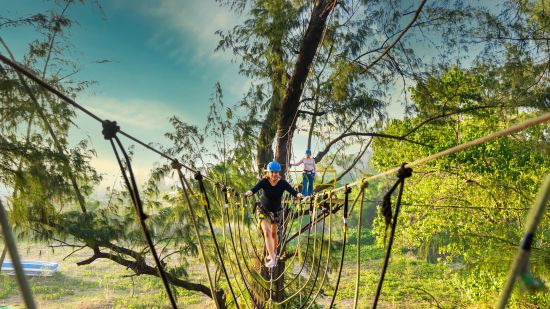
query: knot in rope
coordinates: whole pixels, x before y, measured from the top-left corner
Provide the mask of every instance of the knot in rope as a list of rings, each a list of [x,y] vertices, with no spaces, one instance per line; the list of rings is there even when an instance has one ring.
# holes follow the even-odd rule
[[[116,121],[103,120],[102,124],[102,128],[103,126],[102,132],[104,139],[109,140],[115,137],[116,133],[120,131],[120,126],[117,125]]]
[[[195,179],[199,181],[203,180],[203,175],[199,172],[201,171],[197,171],[194,175],[194,179]]]
[[[176,159],[171,162],[171,167],[174,169],[179,170],[184,166]]]
[[[364,179],[363,179],[360,186],[360,189],[364,189],[368,188],[368,181],[367,181]]]
[[[405,167],[407,163],[403,163],[397,173],[397,177],[401,179],[404,179],[412,176],[412,168],[408,167]]]
[[[346,184],[345,187],[345,193],[347,194],[351,193],[352,189],[352,188],[347,185],[349,184]]]

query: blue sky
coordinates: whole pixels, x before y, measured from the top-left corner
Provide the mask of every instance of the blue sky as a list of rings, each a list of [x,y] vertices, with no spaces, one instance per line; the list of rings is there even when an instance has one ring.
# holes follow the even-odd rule
[[[70,29],[69,40],[74,46],[68,55],[81,67],[75,78],[82,80],[92,80],[97,82],[77,97],[77,101],[105,119],[117,120],[124,130],[147,141],[164,143],[163,134],[171,129],[167,121],[173,114],[185,121],[199,125],[203,124],[208,113],[209,99],[218,80],[223,86],[225,103],[232,104],[242,97],[249,81],[238,75],[238,67],[231,62],[231,55],[213,51],[219,39],[214,33],[217,29],[227,29],[238,23],[238,17],[219,7],[213,0],[197,1],[179,1],[175,0],[149,1],[114,0],[101,2],[103,12],[91,5],[74,4],[69,9],[69,15],[79,23]],[[116,168],[108,144],[102,139],[100,125],[81,113],[77,113],[80,130],[73,133],[72,137],[76,140],[89,135],[99,155],[94,164],[101,172],[110,173]],[[20,62],[27,49],[28,44],[37,35],[28,27],[2,29],[0,34]],[[7,16],[28,16],[52,7],[60,7],[53,1],[28,0],[4,1],[2,11]],[[159,157],[136,147],[136,168],[140,176],[144,176],[146,172]],[[108,63],[96,63],[107,59]]]
[[[209,100],[216,82],[220,82],[224,91],[224,100],[227,105],[234,105],[242,96],[251,82],[238,74],[238,66],[231,62],[232,54],[214,51],[219,39],[213,32],[220,29],[229,29],[238,23],[241,18],[221,7],[213,0],[153,0],[149,1],[112,0],[101,1],[102,11],[92,5],[72,4],[67,14],[79,22],[70,29],[69,40],[73,46],[66,54],[77,63],[80,69],[75,77],[80,80],[97,81],[77,97],[77,101],[105,119],[116,120],[125,131],[146,141],[168,145],[163,134],[171,129],[167,119],[175,115],[184,121],[201,126],[205,123],[210,104]],[[81,129],[71,132],[71,138],[75,141],[89,137],[98,154],[92,163],[102,173],[109,174],[104,183],[110,184],[118,174],[110,146],[102,137],[100,125],[79,111],[77,121]],[[15,17],[31,15],[53,7],[60,11],[60,7],[55,1],[37,0],[2,0],[2,15]],[[17,60],[21,60],[29,44],[37,35],[28,27],[2,28],[0,34],[13,51]],[[134,167],[140,179],[144,179],[153,162],[162,160],[151,152],[136,146]],[[402,94],[396,92],[388,113],[396,118],[403,114]],[[294,141],[294,151],[299,157],[304,144],[304,137],[297,135]],[[426,55],[436,56],[437,52],[420,47]],[[96,63],[107,59],[108,63]]]

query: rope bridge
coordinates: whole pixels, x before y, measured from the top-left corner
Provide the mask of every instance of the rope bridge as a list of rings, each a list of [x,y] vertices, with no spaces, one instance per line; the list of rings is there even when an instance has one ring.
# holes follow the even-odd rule
[[[280,267],[268,269],[262,267],[266,250],[256,247],[254,232],[249,228],[257,223],[252,215],[254,200],[246,198],[233,188],[219,182],[180,162],[175,158],[161,151],[120,129],[116,122],[102,119],[35,75],[28,69],[0,54],[0,60],[69,104],[101,123],[104,138],[110,142],[145,238],[172,307],[177,308],[170,282],[156,251],[146,222],[148,217],[144,210],[130,160],[124,146],[118,136],[121,135],[170,161],[172,167],[177,173],[182,192],[189,210],[191,221],[197,238],[202,260],[205,266],[211,294],[218,308],[233,305],[237,308],[287,306],[291,303],[301,308],[313,307],[326,282],[333,239],[334,221],[341,215],[343,232],[340,240],[341,246],[340,258],[336,280],[332,293],[330,308],[334,305],[340,282],[346,250],[348,226],[347,219],[354,211],[357,204],[358,222],[357,227],[356,270],[353,308],[357,308],[360,285],[361,214],[369,181],[379,178],[397,175],[397,180],[384,197],[381,210],[390,234],[382,269],[372,307],[377,307],[389,261],[400,208],[406,178],[412,177],[412,168],[430,161],[545,122],[550,121],[550,112],[511,127],[369,177],[298,200],[289,200],[285,203],[277,251],[283,255],[287,246],[292,245],[296,248],[306,247],[302,256],[299,251],[282,257]],[[221,267],[232,298],[224,304],[220,303],[205,251],[193,203],[203,204],[212,242],[216,249],[217,261]],[[33,299],[24,277],[17,272],[27,308],[35,308]],[[222,228],[221,237],[214,229],[210,212],[214,206],[221,211]],[[523,242],[521,247],[522,259],[518,264],[526,263],[525,252],[529,252],[530,246]],[[199,189],[198,194],[186,177],[185,172],[192,174]],[[7,222],[2,222],[7,243],[11,243]],[[399,187],[395,208],[391,209],[392,193]],[[16,251],[14,243],[8,248],[16,266]],[[543,209],[547,199],[539,198],[539,208]],[[350,198],[353,190],[359,190],[352,202]],[[0,218],[6,218],[0,203]],[[550,186],[548,180],[542,190]],[[509,276],[516,278],[517,271]],[[537,221],[531,228],[531,236]],[[281,293],[293,287],[291,292]]]

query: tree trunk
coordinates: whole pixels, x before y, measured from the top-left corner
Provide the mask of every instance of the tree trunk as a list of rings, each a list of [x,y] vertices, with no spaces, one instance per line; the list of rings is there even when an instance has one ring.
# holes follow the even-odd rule
[[[301,96],[312,64],[327,25],[327,19],[334,8],[336,4],[336,0],[317,0],[313,9],[300,51],[282,101],[280,116],[278,120],[277,132],[277,139],[275,159],[282,165],[281,175],[286,175],[290,156],[290,146],[292,142],[293,134],[296,128],[296,123]],[[273,274],[279,274],[284,271],[284,262],[278,264],[273,270]],[[278,289],[278,292],[273,295],[274,300],[284,299],[284,291]],[[278,288],[282,288],[284,284],[284,274],[274,285]]]
[[[258,173],[260,177],[267,164],[274,159],[273,144],[276,134],[277,125],[280,115],[282,96],[283,98],[284,85],[286,81],[286,71],[283,63],[282,36],[275,38],[270,42],[271,48],[270,56],[267,60],[269,73],[272,87],[272,92],[269,109],[263,122],[257,142],[257,163]]]
[[[288,169],[288,161],[291,154],[289,150],[292,140],[293,134],[296,128],[296,122],[298,110],[300,103],[300,98],[303,92],[304,85],[308,77],[309,71],[322,39],[323,34],[326,28],[327,18],[334,8],[336,4],[336,0],[317,0],[313,9],[310,21],[303,40],[302,46],[286,89],[285,95],[281,105],[281,114],[278,123],[277,131],[276,160],[282,164],[282,174],[284,175]]]

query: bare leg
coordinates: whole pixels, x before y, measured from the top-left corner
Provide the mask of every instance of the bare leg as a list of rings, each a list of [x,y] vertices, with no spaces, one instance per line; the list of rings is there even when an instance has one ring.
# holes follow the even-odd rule
[[[273,241],[274,247],[274,256],[276,255],[278,246],[278,228],[277,224],[271,224],[271,234]]]
[[[274,240],[272,236],[271,225],[265,220],[261,220],[260,224],[264,235],[265,246],[266,245],[269,255],[273,261],[275,259]]]

